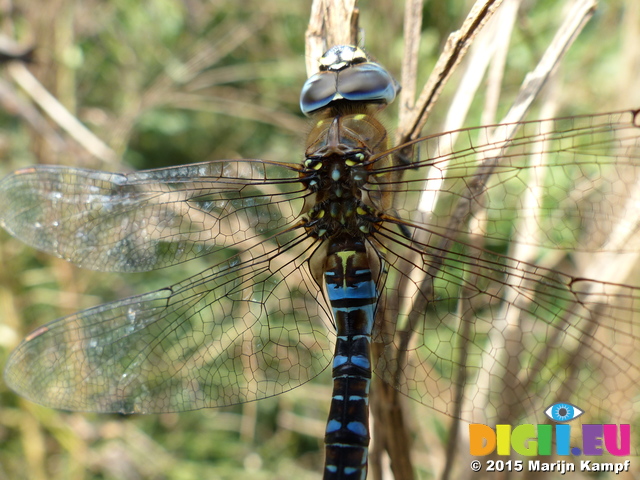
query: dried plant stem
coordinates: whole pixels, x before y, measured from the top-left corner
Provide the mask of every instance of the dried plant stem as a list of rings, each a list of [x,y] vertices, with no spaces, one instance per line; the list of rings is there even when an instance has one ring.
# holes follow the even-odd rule
[[[533,101],[537,97],[550,75],[555,69],[595,11],[597,4],[596,0],[577,0],[566,15],[565,20],[558,30],[556,35],[533,71],[526,77],[514,102],[512,107],[500,123],[510,123],[521,121],[528,111]]]
[[[25,101],[17,92],[14,85],[0,78],[0,105],[7,111],[18,115],[26,121],[47,143],[54,152],[59,152],[64,150],[67,146],[64,139],[58,133],[55,129],[51,127],[38,109],[29,102]]]
[[[307,75],[310,76],[317,71],[317,61],[327,49],[335,45],[348,44],[357,45],[358,27],[358,11],[356,7],[357,0],[313,0],[309,25],[305,36],[306,54],[306,63]]]
[[[447,40],[445,48],[414,106],[402,105],[401,108],[408,108],[412,114],[401,114],[408,119],[399,126],[395,142],[399,144],[418,138],[431,110],[444,86],[466,53],[472,41],[502,2],[502,0],[479,0],[473,6],[468,16],[459,30],[451,34]]]
[[[49,116],[55,122],[91,154],[107,163],[119,163],[119,156],[88,129],[59,102],[54,96],[50,94],[22,63],[14,62],[9,65],[7,69],[13,79]]]
[[[402,81],[402,87],[399,98],[399,125],[407,125],[410,121],[409,117],[412,113],[415,106],[416,93],[417,89],[417,77],[420,41],[421,35],[423,0],[407,0],[405,4],[404,29],[404,50],[401,75]]]

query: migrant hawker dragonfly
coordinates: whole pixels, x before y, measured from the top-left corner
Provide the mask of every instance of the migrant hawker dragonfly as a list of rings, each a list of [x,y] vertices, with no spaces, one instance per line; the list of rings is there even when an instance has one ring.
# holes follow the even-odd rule
[[[314,122],[301,165],[261,160],[223,160],[122,174],[55,166],[37,166],[16,171],[0,182],[0,210],[4,229],[30,245],[91,270],[126,272],[151,271],[207,255],[215,265],[173,286],[91,308],[42,326],[26,338],[10,358],[4,375],[9,385],[26,398],[54,408],[130,414],[184,411],[246,402],[283,393],[310,380],[332,364],[335,384],[326,435],[325,478],[365,478],[367,466],[369,384],[372,372],[404,394],[436,410],[473,423],[540,421],[545,408],[559,401],[570,401],[599,418],[623,421],[633,398],[612,397],[609,386],[638,385],[640,335],[636,326],[640,290],[603,281],[599,271],[568,275],[522,259],[518,249],[535,244],[554,251],[591,252],[609,263],[637,252],[637,193],[640,180],[640,116],[634,111],[521,123],[515,137],[509,124],[428,136],[393,149],[376,112],[394,99],[398,86],[388,72],[356,47],[338,46],[321,58],[321,72],[307,80],[301,95],[301,108]]]

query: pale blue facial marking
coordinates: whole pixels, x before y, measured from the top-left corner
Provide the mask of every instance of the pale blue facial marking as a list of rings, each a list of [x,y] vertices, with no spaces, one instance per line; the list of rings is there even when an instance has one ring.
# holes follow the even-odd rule
[[[333,465],[326,465],[325,469],[332,473],[336,473],[338,470],[337,466]]]
[[[336,395],[332,397],[334,399],[339,401],[343,401],[344,400],[344,396],[342,395]]]
[[[366,436],[367,434],[367,429],[365,425],[360,422],[351,422],[347,424],[347,429],[356,434],[362,436]]]
[[[326,433],[331,433],[339,430],[342,426],[341,422],[339,422],[335,420],[329,420],[328,425],[327,423]]]

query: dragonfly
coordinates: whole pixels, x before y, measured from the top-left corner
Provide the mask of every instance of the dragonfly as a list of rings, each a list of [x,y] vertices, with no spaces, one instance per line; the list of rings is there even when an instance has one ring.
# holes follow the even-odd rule
[[[127,173],[113,173],[62,166],[35,166],[18,170],[0,181],[0,224],[12,235],[31,246],[88,269],[109,272],[149,272],[204,256],[213,266],[166,288],[93,307],[43,325],[25,338],[8,359],[5,382],[20,395],[44,406],[67,410],[135,414],[185,411],[238,404],[281,394],[307,382],[332,366],[333,389],[326,431],[324,479],[366,479],[369,440],[369,387],[375,375],[411,399],[451,417],[474,423],[542,423],[548,406],[570,401],[592,418],[628,424],[640,376],[639,288],[606,280],[606,267],[618,269],[631,265],[639,250],[640,111],[634,110],[466,129],[423,137],[394,147],[378,115],[401,88],[388,71],[359,47],[343,45],[331,48],[319,61],[320,70],[303,85],[300,104],[312,124],[301,163],[288,163],[255,159],[221,160]],[[600,259],[599,268],[575,268],[570,273],[545,266],[545,254],[564,254],[568,263],[579,263],[580,254]],[[526,252],[535,247],[543,252],[537,259]]]

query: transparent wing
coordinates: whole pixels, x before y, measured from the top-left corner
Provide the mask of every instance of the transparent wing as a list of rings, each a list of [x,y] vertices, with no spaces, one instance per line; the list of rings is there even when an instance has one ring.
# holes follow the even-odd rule
[[[93,270],[130,272],[151,270],[175,264],[229,247],[248,248],[256,242],[256,237],[272,234],[292,223],[303,207],[304,187],[299,181],[299,169],[293,165],[247,160],[223,160],[124,174],[86,170],[57,166],[38,166],[19,170],[0,181],[0,224],[13,235],[33,247]]]
[[[473,128],[427,137],[396,149],[393,153],[413,156],[407,165],[400,165],[388,153],[373,159],[369,167],[376,175],[368,188],[373,197],[385,194],[394,198],[395,209],[387,212],[406,221],[429,226],[429,230],[446,236],[461,233],[472,242],[490,242],[499,247],[512,241],[553,249],[579,251],[639,251],[640,237],[627,234],[637,228],[640,173],[640,119],[637,111],[622,112]],[[614,225],[626,231],[627,241],[611,242],[611,232]],[[386,210],[384,202],[378,201],[381,210]]]
[[[514,423],[531,416],[539,422],[544,420],[543,410],[554,402],[569,401],[586,408],[595,417],[627,421],[640,384],[640,288],[575,277],[457,242],[441,255],[429,245],[409,241],[390,230],[383,229],[376,236],[387,250],[388,274],[381,301],[383,322],[377,340],[385,345],[383,355],[374,362],[378,374],[405,394],[445,414],[476,423]],[[409,263],[407,252],[412,249],[419,254]]]
[[[406,145],[371,161],[366,197],[384,216],[371,241],[387,259],[378,285],[381,293],[376,341],[383,349],[374,361],[378,374],[406,394],[448,415],[478,421],[490,417],[542,412],[531,407],[571,394],[597,412],[614,416],[633,400],[617,403],[603,388],[636,388],[640,379],[637,355],[629,354],[640,346],[636,319],[638,291],[605,277],[601,268],[546,268],[523,247],[535,245],[569,253],[576,264],[579,251],[633,263],[619,252],[634,256],[639,250],[635,232],[640,135],[635,112],[526,123],[511,141],[512,124],[447,133],[413,142],[410,164],[398,160],[409,149]],[[313,239],[287,231],[263,243],[266,234],[284,229],[304,208],[305,189],[296,167],[248,161],[225,161],[138,173],[126,176],[48,167],[19,171],[0,185],[4,211],[15,212],[3,220],[9,230],[34,245],[85,266],[107,270],[141,270],[157,268],[230,246],[241,254],[173,287],[82,312],[37,330],[13,355],[7,371],[10,383],[24,395],[60,408],[124,412],[181,410],[241,402],[279,393],[302,383],[326,366],[332,350],[325,325],[328,310],[307,261],[315,248]]]
[[[370,167],[377,175],[368,187],[372,201],[385,206],[385,195],[394,199],[372,241],[387,258],[386,280],[381,279],[377,341],[381,346],[375,363],[377,373],[400,391],[441,412],[473,422],[515,424],[533,416],[541,424],[545,407],[558,401],[572,401],[598,421],[609,419],[628,424],[640,386],[640,289],[624,285],[640,251],[638,230],[640,218],[640,130],[636,111],[525,123],[511,141],[507,139],[514,125],[477,128],[425,138],[413,144],[413,162],[406,165],[386,155],[375,160]]]
[[[12,353],[4,373],[8,385],[26,398],[54,408],[85,411],[139,413],[181,411],[241,403],[278,394],[300,385],[319,373],[328,365],[333,349],[327,328],[328,311],[317,283],[310,274],[307,258],[316,247],[313,240],[291,230],[280,235],[272,241],[260,243],[201,273],[170,287],[92,308],[55,321],[35,331]]]

